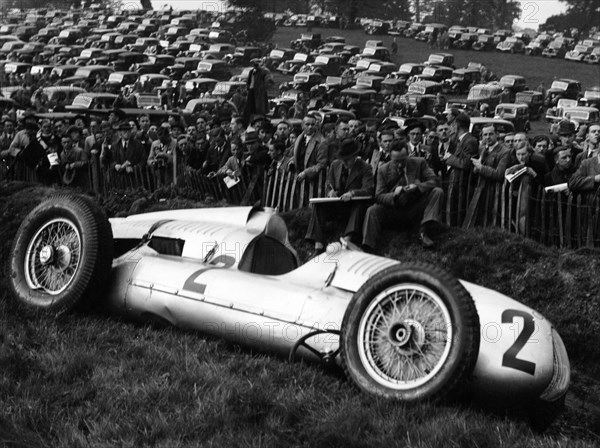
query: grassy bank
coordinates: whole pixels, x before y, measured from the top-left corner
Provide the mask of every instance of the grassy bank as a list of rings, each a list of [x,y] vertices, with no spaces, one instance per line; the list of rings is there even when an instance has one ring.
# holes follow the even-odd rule
[[[440,406],[407,407],[361,394],[336,372],[325,372],[318,366],[290,365],[281,359],[249,350],[198,334],[123,321],[100,311],[70,314],[58,319],[22,313],[3,292],[0,298],[0,326],[2,337],[0,348],[0,446],[164,446],[172,447],[185,446],[389,446],[440,447],[455,446],[592,447],[600,441],[600,420],[598,410],[600,359],[600,314],[598,269],[600,254],[592,250],[568,252],[547,248],[502,232],[490,230],[465,232],[452,229],[441,232],[437,249],[424,253],[410,235],[389,233],[388,255],[400,259],[432,262],[465,279],[491,287],[536,308],[555,324],[567,345],[574,373],[566,410],[543,435],[533,432],[524,420],[506,417],[462,403]],[[10,244],[21,218],[50,191],[22,183],[0,186],[0,231],[2,260],[6,260]],[[173,202],[132,194],[116,196],[104,204],[112,213],[189,205],[193,202],[180,198]],[[307,211],[285,215],[294,242],[304,255],[310,249],[301,239],[307,227]],[[0,291],[6,291],[3,277]]]

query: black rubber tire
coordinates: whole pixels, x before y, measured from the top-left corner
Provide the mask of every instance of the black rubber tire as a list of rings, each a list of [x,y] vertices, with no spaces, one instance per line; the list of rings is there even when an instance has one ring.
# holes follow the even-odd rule
[[[79,305],[91,305],[108,283],[112,264],[113,246],[112,229],[106,216],[99,206],[86,196],[65,193],[52,196],[41,203],[29,213],[17,231],[8,262],[8,280],[9,290],[14,299],[27,309],[40,310],[54,314],[66,313]],[[32,270],[27,266],[27,260],[34,260],[42,253],[36,251],[30,259],[27,250],[41,230],[57,224],[51,224],[56,220],[71,231],[79,246],[78,262],[64,287],[52,292],[32,286]],[[54,267],[57,262],[53,261],[49,264]]]
[[[363,391],[372,395],[412,403],[427,401],[434,402],[454,396],[462,390],[473,370],[478,356],[480,336],[479,318],[472,298],[458,280],[442,270],[425,263],[409,263],[385,269],[368,280],[353,297],[344,316],[340,342],[342,366],[347,376]],[[398,331],[391,331],[394,326],[406,324],[413,317],[419,317],[413,302],[409,314],[395,320],[393,314],[383,314],[387,293],[381,297],[384,292],[404,286],[413,291],[415,286],[433,294],[424,298],[438,296],[431,303],[440,307],[449,319],[431,324],[436,328],[446,328],[451,325],[452,337],[445,336],[442,341],[443,353],[430,370],[424,369],[424,377],[411,380],[399,387],[395,387],[394,381],[400,378],[389,375],[390,381],[380,374],[385,367],[377,366],[375,360],[385,361],[381,355],[389,355],[391,349],[399,353],[398,345],[393,349],[391,334],[396,335]],[[418,368],[417,361],[428,362],[423,353],[435,357],[436,342],[431,340],[431,328],[419,328],[419,324],[411,324],[410,334],[421,335],[421,345],[416,349],[406,346],[414,350],[412,354],[395,355],[397,359],[409,360],[411,367]],[[373,350],[375,356],[369,359],[368,348],[361,348],[361,329],[363,325],[370,330],[374,344],[380,344],[380,351]],[[381,315],[379,323],[389,324],[386,330],[387,337],[375,337],[376,325],[368,325],[377,314]],[[392,313],[400,312],[395,302]],[[408,336],[412,344],[418,336]],[[399,368],[392,358],[389,365]],[[364,332],[365,339],[370,336],[368,332]],[[423,302],[430,307],[430,302]],[[370,309],[378,303],[377,308]],[[433,348],[427,350],[426,345]]]

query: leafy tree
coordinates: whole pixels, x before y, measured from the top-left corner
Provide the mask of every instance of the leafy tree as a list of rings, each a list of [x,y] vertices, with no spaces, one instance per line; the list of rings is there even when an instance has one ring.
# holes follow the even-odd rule
[[[565,13],[549,17],[545,23],[540,26],[540,30],[563,30],[573,28],[577,28],[580,30],[586,31],[598,26],[600,23],[600,7],[597,0],[560,0],[568,5],[568,9]]]
[[[519,17],[521,11],[519,2],[511,0],[480,0],[476,1],[466,0],[422,0],[420,5],[423,18],[423,22],[431,22],[444,23],[450,25],[454,25],[487,27],[495,29],[502,28],[511,28],[514,19]]]

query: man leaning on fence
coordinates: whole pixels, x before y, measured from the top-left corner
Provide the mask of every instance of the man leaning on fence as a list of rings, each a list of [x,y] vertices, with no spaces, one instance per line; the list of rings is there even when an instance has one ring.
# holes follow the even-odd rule
[[[364,215],[368,202],[363,198],[373,196],[374,182],[371,166],[366,162],[359,158],[360,147],[354,139],[345,139],[340,144],[338,158],[332,162],[327,175],[327,196],[333,201],[321,203],[313,203],[311,218],[305,239],[314,241],[315,245],[313,257],[323,252],[325,240],[323,228],[327,219],[346,222],[344,236],[350,240],[359,243],[361,239],[361,232]]]
[[[154,170],[158,180],[163,183],[176,182],[177,154],[177,144],[176,140],[172,138],[169,127],[165,126],[160,126],[157,131],[158,139],[151,144],[150,152],[147,161],[148,166]]]
[[[463,226],[469,227],[483,222],[486,226],[488,222],[493,223],[494,219],[498,217],[498,212],[499,202],[497,194],[497,188],[503,184],[505,172],[508,164],[510,150],[499,141],[497,132],[493,125],[482,128],[482,134],[479,157],[472,159],[474,173],[477,175],[477,182],[473,196],[470,201],[467,210]]]
[[[320,171],[326,168],[327,162],[327,152],[322,150],[318,151],[320,145],[324,139],[317,127],[317,120],[315,116],[308,114],[303,119],[303,130],[298,137],[294,145],[293,161],[294,167],[297,173],[297,180],[301,182],[315,179]]]

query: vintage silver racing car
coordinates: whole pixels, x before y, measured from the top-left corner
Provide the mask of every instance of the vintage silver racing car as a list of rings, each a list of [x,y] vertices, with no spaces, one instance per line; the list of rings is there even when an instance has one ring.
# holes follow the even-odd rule
[[[465,390],[480,396],[526,403],[536,401],[551,405],[563,401],[570,381],[569,360],[562,340],[549,321],[532,309],[493,290],[457,279],[432,265],[402,262],[357,251],[342,243],[331,244],[325,253],[300,266],[289,242],[285,222],[273,209],[256,207],[206,208],[155,212],[108,220],[100,208],[86,196],[58,194],[42,202],[24,220],[14,241],[9,262],[9,289],[16,299],[29,308],[45,310],[56,315],[90,300],[99,301],[117,312],[135,318],[168,323],[186,329],[194,329],[287,356],[309,358],[341,365],[349,378],[364,392],[405,402],[435,401]]]

